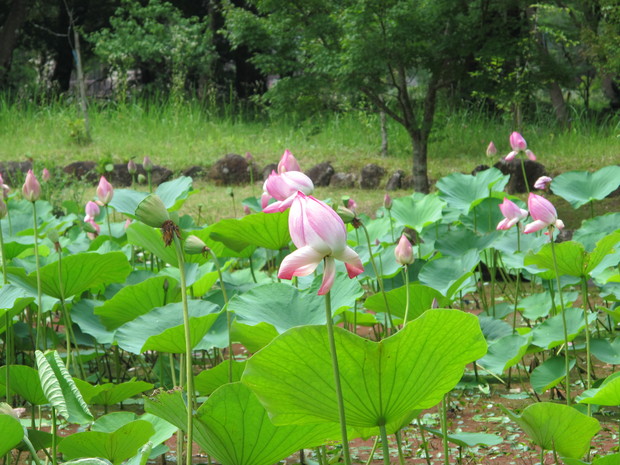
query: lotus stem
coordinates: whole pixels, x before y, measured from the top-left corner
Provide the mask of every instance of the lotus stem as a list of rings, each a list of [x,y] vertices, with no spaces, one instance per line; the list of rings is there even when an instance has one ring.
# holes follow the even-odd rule
[[[213,250],[209,248],[209,252],[212,258],[217,270],[225,307],[227,323],[228,339],[229,362],[228,373],[228,382],[233,383],[233,367],[234,355],[232,341],[232,317],[228,308],[228,298],[225,285],[223,279],[222,271],[217,257]]]
[[[441,402],[441,420],[442,438],[444,453],[444,464],[449,465],[449,450],[448,439],[447,416],[447,393],[443,398]]]
[[[399,465],[405,465],[404,457],[403,452],[401,441],[402,437],[401,438],[400,430],[397,430],[395,434],[397,444],[399,463]]]
[[[36,334],[36,347],[44,351],[47,345],[45,330],[43,323],[42,292],[40,270],[40,260],[38,244],[38,222],[36,206],[36,201],[32,202],[33,210],[34,249],[36,266],[37,297],[37,316],[36,325],[37,329]]]
[[[425,459],[427,463],[427,465],[431,465],[430,455],[429,452],[428,448],[428,444],[425,437],[423,428],[419,418],[419,416],[416,421],[417,424],[419,429],[422,441],[422,447],[425,453]]]
[[[343,396],[342,392],[338,362],[335,342],[333,325],[330,292],[326,292],[325,298],[326,323],[333,369],[335,388],[337,397],[339,418],[343,447],[343,452],[345,465],[351,465],[351,460],[349,447]]]
[[[528,194],[529,196],[530,190],[529,185],[525,169],[524,163],[525,163],[523,158],[520,158],[521,163],[521,167],[524,183]]]
[[[403,328],[404,328],[408,321],[408,317],[410,305],[410,292],[409,283],[408,266],[409,265],[405,264],[403,265],[404,273],[405,288],[406,294],[406,300],[405,313],[403,323]]]
[[[370,465],[374,457],[374,455],[378,446],[379,441],[380,437],[378,436],[376,436],[374,441],[373,446],[369,454],[368,461],[367,459],[366,465]]]
[[[173,234],[173,239],[176,251],[180,275],[180,279],[183,313],[184,330],[185,340],[185,354],[186,388],[188,405],[187,408],[187,433],[186,442],[187,446],[186,455],[186,465],[192,465],[193,424],[194,394],[192,352],[190,326],[186,282],[184,252],[179,238]]]
[[[565,345],[564,350],[565,362],[566,384],[566,398],[567,406],[571,405],[570,371],[569,354],[568,350],[569,344],[568,337],[567,326],[563,296],[558,269],[557,260],[553,236],[553,227],[549,226],[549,233],[551,244],[551,248],[557,287],[560,302]],[[586,327],[587,325],[587,318],[586,320]]]
[[[105,205],[106,213],[106,221],[109,237],[110,235],[110,239],[112,239],[111,224],[110,219],[109,208],[107,204]]]
[[[12,363],[12,355],[14,348],[14,344],[12,336],[12,318],[8,309],[5,314],[5,337],[6,349],[5,347],[6,375],[5,381],[6,397],[7,403],[12,406],[10,367]],[[2,262],[2,267],[3,285],[8,284],[7,272],[4,251],[4,243],[2,227],[0,222],[0,259]]]
[[[589,311],[587,303],[588,299],[587,282],[585,274],[582,278],[582,301],[584,309],[586,339],[586,389],[591,389],[591,359],[590,344],[591,338],[589,324]],[[587,403],[587,412],[588,416],[591,416],[591,404]]]
[[[390,456],[388,440],[385,424],[383,424],[379,426],[381,438],[382,447],[383,455],[383,461],[384,465],[390,465]]]

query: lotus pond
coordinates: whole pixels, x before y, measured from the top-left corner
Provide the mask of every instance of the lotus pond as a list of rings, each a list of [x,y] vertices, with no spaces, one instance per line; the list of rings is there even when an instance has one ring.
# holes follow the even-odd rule
[[[325,465],[335,463],[525,463],[620,464],[617,408],[620,404],[620,339],[617,334],[620,317],[620,213],[592,214],[570,236],[542,189],[530,194],[526,202],[503,192],[509,178],[494,168],[472,175],[454,174],[437,181],[437,192],[388,198],[372,218],[355,212],[351,199],[317,200],[290,152],[265,183],[263,197],[243,200],[245,215],[205,225],[183,211],[186,200],[196,193],[190,177],[180,177],[151,190],[115,189],[102,177],[95,197],[86,206],[67,200],[60,208],[52,205],[32,172],[21,190],[5,187],[0,216],[3,285],[0,289],[0,327],[3,364],[0,368],[0,454],[4,463],[132,465],[171,461],[181,464],[268,465],[283,461]],[[578,208],[600,201],[620,187],[620,166],[608,166],[596,172],[567,172],[542,186]],[[483,413],[492,407],[500,411],[493,419]],[[475,420],[465,425],[457,419],[464,415]]]

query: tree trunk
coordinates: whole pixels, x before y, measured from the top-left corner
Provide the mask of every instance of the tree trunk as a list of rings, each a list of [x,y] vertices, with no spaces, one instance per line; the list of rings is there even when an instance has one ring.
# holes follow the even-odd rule
[[[5,21],[0,30],[0,84],[4,81],[10,69],[13,51],[16,46],[20,30],[26,20],[29,0],[14,0],[11,5],[11,8]]]
[[[568,110],[561,87],[555,80],[550,84],[548,89],[550,98],[555,112],[557,121],[563,127],[568,127]]]
[[[380,109],[380,115],[381,137],[381,156],[385,158],[388,156],[388,134],[387,130],[386,113]]]
[[[410,135],[413,147],[413,167],[412,171],[413,177],[413,187],[415,191],[427,194],[429,193],[429,187],[427,163],[427,158],[428,138],[418,131],[411,131]]]

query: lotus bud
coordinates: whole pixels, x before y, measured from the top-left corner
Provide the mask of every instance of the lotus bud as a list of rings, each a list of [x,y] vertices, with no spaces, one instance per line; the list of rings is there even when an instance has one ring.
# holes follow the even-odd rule
[[[140,173],[141,174],[138,174],[137,180],[139,184],[144,184],[147,180],[147,179],[145,175]]]
[[[98,224],[92,219],[87,219],[84,223],[84,230],[88,233],[95,234],[99,234],[100,230],[100,228]]]
[[[487,157],[493,157],[497,154],[497,150],[493,142],[491,141],[488,146],[486,150],[486,153]]]
[[[0,219],[4,218],[8,213],[8,208],[6,204],[3,200],[4,199],[0,198]]]
[[[252,212],[249,206],[245,205],[243,206],[244,214],[246,215],[250,215]]]
[[[95,219],[94,218],[100,213],[100,209],[97,203],[96,203],[92,201],[88,201],[85,207],[85,212],[87,216],[87,217]]]
[[[43,182],[47,182],[51,179],[51,175],[48,169],[46,168],[44,168],[42,172],[42,180]]]
[[[47,236],[50,241],[55,244],[59,242],[59,235],[57,230],[53,228],[51,229],[49,229],[47,233]]]
[[[131,160],[129,160],[127,167],[128,173],[132,175],[136,173],[137,172],[137,168],[136,164],[132,158]]]
[[[348,209],[355,211],[357,208],[357,203],[351,198],[349,198],[346,206],[347,206]]]
[[[189,235],[185,241],[184,246],[184,252],[190,255],[194,255],[205,254],[209,250],[205,243],[201,239],[194,235]]]
[[[340,217],[345,224],[348,224],[353,223],[356,217],[355,213],[351,210],[342,206],[338,206],[337,211],[338,216]]]
[[[249,165],[250,163],[250,165],[254,163],[254,158],[250,152],[246,152],[245,157],[246,160]]]
[[[96,192],[98,197],[101,202],[105,205],[109,204],[113,197],[114,190],[113,187],[107,180],[104,176],[101,176]]]
[[[141,201],[137,208],[136,207],[135,215],[138,220],[152,227],[161,228],[165,222],[170,220],[169,213],[160,197],[155,194],[151,194]]]
[[[145,156],[143,160],[143,167],[146,172],[151,172],[153,169],[153,163],[150,158],[149,156]]]
[[[131,219],[128,218],[125,223],[124,225],[124,229],[127,230],[132,223]]]
[[[391,210],[392,206],[392,200],[389,194],[386,193],[384,197],[384,208],[388,209],[386,210]]]
[[[400,239],[398,244],[394,251],[396,260],[400,265],[411,265],[414,261],[413,248],[410,242],[404,234],[403,234]]]
[[[25,199],[29,201],[34,202],[40,198],[41,192],[41,187],[32,170],[28,170],[24,184],[22,188],[22,192]]]

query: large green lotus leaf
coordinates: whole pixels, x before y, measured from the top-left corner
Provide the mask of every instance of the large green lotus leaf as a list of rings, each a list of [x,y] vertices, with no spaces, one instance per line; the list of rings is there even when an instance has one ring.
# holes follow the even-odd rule
[[[469,229],[461,228],[452,229],[442,235],[435,241],[435,248],[446,256],[458,257],[471,250],[475,250],[479,252],[491,246],[499,234],[497,231],[489,234],[480,235]]]
[[[467,215],[463,215],[459,218],[465,226],[479,234],[487,234],[492,233],[492,237],[486,240],[492,241],[505,233],[496,230],[498,223],[504,219],[504,217],[499,207],[506,195],[502,192],[491,192],[492,196],[476,202],[475,206],[471,209]]]
[[[109,204],[109,206],[118,212],[129,216],[135,219],[135,211],[141,201],[145,199],[149,194],[145,192],[141,192],[130,189],[115,189],[113,197]]]
[[[167,277],[154,277],[133,285],[129,285],[124,287],[110,299],[102,305],[95,308],[94,313],[99,316],[102,322],[108,330],[116,329],[125,324],[143,315],[148,313],[156,307],[160,307],[168,303],[178,302],[180,299],[180,292],[175,281]]]
[[[99,316],[94,313],[95,308],[105,303],[103,301],[88,299],[83,299],[73,305],[71,309],[71,313],[72,321],[77,324],[82,333],[92,336],[100,344],[111,344],[114,340],[114,332],[106,329],[103,324]]]
[[[489,344],[488,353],[476,363],[494,374],[501,375],[507,369],[517,364],[525,354],[530,343],[531,337],[527,335],[511,334],[496,340]]]
[[[530,405],[524,409],[521,415],[516,415],[505,409],[500,403],[500,408],[525,431],[533,443],[546,450],[556,450],[561,456],[571,458],[581,458],[587,453],[592,438],[600,429],[600,425],[597,419],[589,417],[566,405],[546,402],[541,402]]]
[[[530,382],[535,391],[540,394],[545,392],[563,381],[566,376],[565,361],[564,357],[551,357],[542,364],[534,369],[530,377]],[[575,360],[573,358],[569,363],[569,368],[572,369],[575,364]]]
[[[196,413],[196,420],[204,425],[208,441],[206,452],[223,465],[269,465],[279,462],[298,450],[315,447],[338,438],[340,433],[339,425],[330,422],[318,425],[296,425],[276,426],[270,421],[267,411],[248,387],[240,383],[234,383],[223,386],[214,392]]]
[[[139,354],[147,350],[156,350],[172,353],[185,353],[185,340],[183,322],[182,303],[178,302],[156,308],[147,313],[136,318],[117,329],[116,336],[118,344],[123,349],[135,354]],[[196,346],[208,331],[219,315],[219,307],[207,301],[189,300],[188,305],[190,320],[190,338],[192,347]]]
[[[85,253],[67,256],[62,259],[62,287],[59,278],[58,262],[43,266],[40,270],[42,292],[57,299],[63,297],[67,299],[73,296],[78,295],[87,290],[104,284],[124,282],[131,271],[131,267],[123,252],[111,252],[106,254],[90,253]],[[36,272],[32,272],[27,277],[28,281],[36,287]]]
[[[461,211],[462,213],[467,214],[472,207],[476,205],[482,200],[490,196],[493,191],[498,192],[502,192],[507,183],[510,176],[504,175],[497,168],[491,168],[487,170],[479,172],[474,176],[460,173],[454,173],[439,180],[436,186],[440,191],[439,196],[446,201],[448,205]]]
[[[450,298],[460,290],[468,286],[471,282],[472,270],[479,262],[479,253],[475,250],[470,250],[459,257],[443,257],[427,262],[421,270],[418,276],[420,282],[438,291],[443,295]]]
[[[198,191],[192,190],[192,177],[182,176],[180,177],[163,183],[158,186],[155,192],[155,194],[159,196],[166,208],[170,211],[175,211],[181,208],[186,199],[191,195]]]
[[[50,404],[55,407],[59,415],[73,423],[83,424],[91,422],[93,418],[82,396],[64,365],[60,357],[56,351],[48,351],[45,354],[37,350],[36,357],[38,372],[43,391]]]
[[[619,259],[617,255],[614,258],[613,254],[617,249],[620,244],[620,232],[615,232],[604,237],[597,242],[594,249],[586,258],[587,260],[586,273],[594,275],[596,273],[595,269],[598,267],[608,267],[612,266],[615,267],[618,263]]]
[[[620,213],[607,213],[607,214],[595,217],[595,218],[584,221],[579,229],[575,231],[572,239],[583,244],[587,251],[592,251],[598,241],[610,233],[620,230]]]
[[[199,230],[195,230],[191,233],[205,242],[206,246],[210,248],[214,252],[217,257],[231,257],[248,258],[252,256],[257,247],[254,245],[249,245],[240,251],[233,250],[232,248],[228,247],[222,242],[215,240],[211,237],[211,233],[217,227],[217,223]]]
[[[43,391],[37,370],[31,367],[22,365],[10,365],[10,375],[11,393],[19,395],[31,404],[36,405],[42,405],[48,402]],[[6,378],[7,366],[5,365],[0,367],[0,392],[6,393]]]
[[[127,230],[127,241],[131,244],[144,249],[153,254],[164,262],[178,268],[178,257],[174,246],[165,247],[161,230],[149,226],[140,222],[134,222]],[[200,254],[189,255],[184,253],[184,259],[186,263],[195,263],[202,264],[206,262],[207,258]],[[183,235],[183,240],[186,238]]]
[[[6,314],[8,313],[9,318],[12,322],[13,317],[22,312],[24,308],[35,300],[35,297],[31,295],[28,291],[18,286],[10,284],[5,284],[0,289],[0,333],[4,332],[6,321]]]
[[[229,383],[229,367],[232,362],[232,382],[240,381],[242,375],[245,369],[246,361],[236,361],[228,359],[208,370],[204,370],[194,377],[194,383],[195,389],[202,395],[209,395],[218,388],[223,385]]]
[[[256,246],[274,250],[279,250],[287,246],[291,240],[288,225],[288,211],[280,213],[258,213],[247,215],[240,219],[224,219],[213,225],[210,235],[212,239],[219,241],[235,251],[240,252],[249,246]]]
[[[79,389],[86,403],[91,404],[108,405],[106,406],[114,405],[145,391],[153,388],[153,384],[142,381],[138,381],[134,379],[120,384],[108,383],[100,385],[93,385],[83,380],[73,379]]]
[[[586,266],[586,253],[582,244],[574,241],[561,242],[563,243],[554,244],[557,263],[557,267],[559,275],[567,275],[580,277],[585,274]],[[555,271],[553,257],[552,246],[549,242],[537,253],[526,256],[524,261],[526,265],[535,265],[542,270],[549,270],[551,277],[555,277]]]
[[[110,461],[104,459],[96,458],[83,458],[85,459],[80,459],[68,461],[63,462],[63,465],[112,465]]]
[[[436,298],[440,307],[447,306],[450,302],[438,291],[430,287],[419,284],[409,284],[409,313],[408,317],[409,321],[413,320],[432,307],[433,301]],[[392,316],[403,318],[405,313],[407,298],[406,288],[404,286],[385,292],[385,300],[382,293],[377,293],[366,299],[364,306],[368,309],[377,312],[387,312],[388,310],[385,302],[386,298]]]
[[[542,323],[534,328],[532,332],[532,344],[542,348],[550,349],[564,343],[564,331],[562,315],[560,314],[546,320]],[[578,308],[567,308],[565,312],[568,340],[569,342],[575,339],[580,332],[584,329],[586,324],[583,310]],[[592,321],[593,317],[592,315],[589,320]]]
[[[112,433],[127,424],[136,420],[141,420],[148,421],[154,427],[155,434],[148,439],[151,444],[157,445],[170,438],[178,429],[177,428],[161,418],[148,413],[139,416],[135,413],[126,411],[120,411],[111,413],[98,417],[89,430],[107,433]]]
[[[566,172],[554,178],[551,184],[551,189],[553,193],[567,200],[574,208],[578,208],[591,201],[604,199],[620,186],[620,166],[614,165],[610,165],[602,168],[594,173],[582,171],[576,171]]]
[[[613,365],[620,365],[620,337],[613,340],[605,339],[591,339],[591,353],[602,362]]]
[[[549,291],[542,291],[544,292],[530,295],[520,300],[517,305],[517,308],[522,311],[523,316],[528,319],[534,320],[548,316],[554,306],[554,302]],[[565,306],[569,306],[578,298],[578,292],[563,292],[563,298]],[[555,295],[555,306],[557,310],[561,309],[559,296]]]
[[[600,405],[611,406],[616,406],[620,405],[620,372],[616,372],[608,377],[601,385],[599,388],[590,389],[583,392],[580,397],[579,401],[580,403]]]
[[[429,310],[394,335],[379,342],[367,340],[338,327],[334,328],[348,426],[370,428],[395,422],[414,410],[432,407],[461,379],[465,365],[484,356],[487,346],[475,316],[456,310]],[[321,422],[338,422],[337,403],[326,326],[304,326],[291,329],[278,337],[248,361],[242,380],[255,392],[267,409],[275,424],[305,424]]]
[[[235,320],[232,325],[231,332],[233,340],[239,342],[251,353],[256,352],[271,342],[276,337],[280,334],[276,328],[271,324],[264,322],[250,325],[239,323],[239,321]]]
[[[6,238],[4,244],[4,256],[6,261],[8,262],[14,258],[19,256],[23,252],[28,249],[33,247],[34,240],[34,236],[16,237],[15,236]],[[6,234],[8,230],[4,229],[2,230]]]
[[[436,194],[423,195],[415,192],[413,195],[396,199],[393,202],[391,213],[394,219],[402,225],[421,232],[424,227],[434,223],[442,218],[442,210],[445,204]]]
[[[91,431],[75,433],[63,439],[57,449],[68,459],[73,459],[87,457],[100,457],[108,460],[117,465],[135,455],[138,451],[156,432],[150,422],[142,420],[137,420],[123,426],[111,433]]]
[[[2,433],[2,441],[0,441],[0,456],[3,456],[20,444],[24,436],[24,429],[18,419],[10,415],[0,413],[0,430]]]

